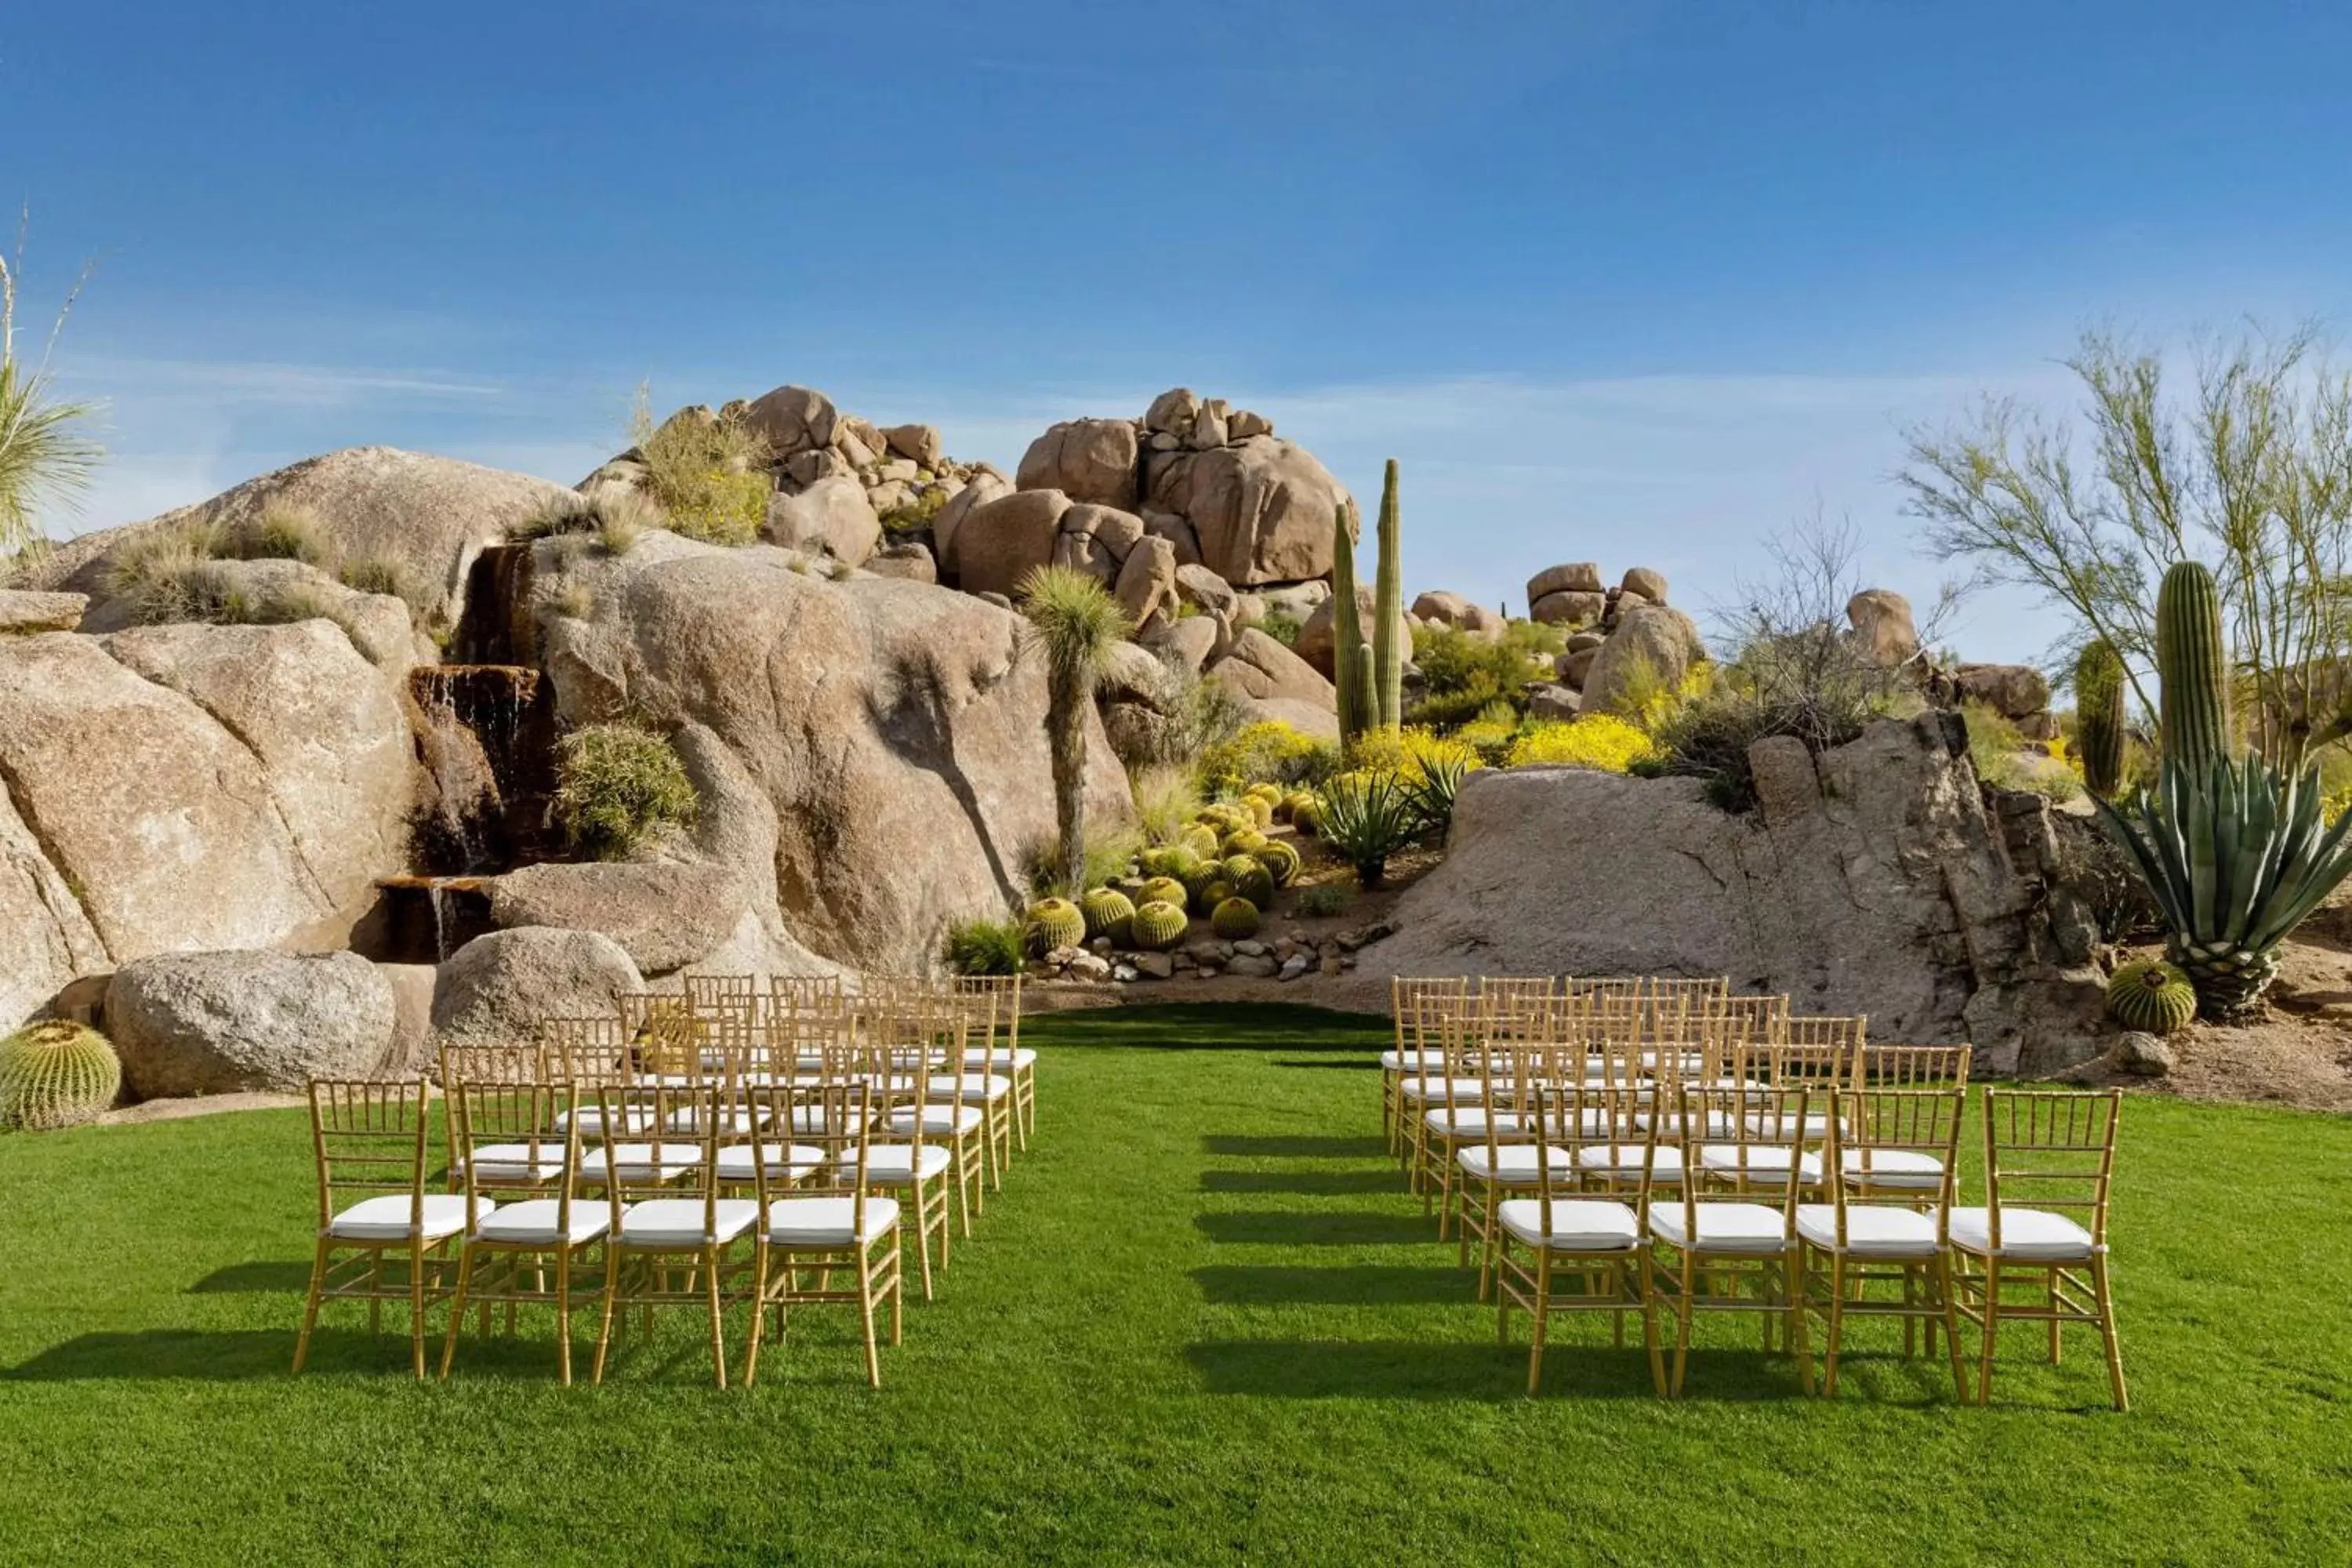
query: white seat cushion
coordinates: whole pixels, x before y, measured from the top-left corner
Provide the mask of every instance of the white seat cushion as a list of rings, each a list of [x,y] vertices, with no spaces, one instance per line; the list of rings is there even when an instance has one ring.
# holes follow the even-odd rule
[[[1634,1128],[1646,1131],[1655,1123],[1664,1137],[1680,1137],[1683,1119],[1679,1112],[1671,1110],[1662,1113],[1643,1110],[1632,1118]],[[1709,1110],[1705,1114],[1703,1138],[1727,1141],[1734,1135],[1733,1117],[1720,1110]]]
[[[1841,1169],[1849,1184],[1869,1189],[1935,1192],[1942,1186],[1943,1164],[1936,1156],[1916,1150],[1897,1149],[1847,1149],[1841,1152]],[[1816,1173],[1822,1168],[1820,1155],[1809,1154],[1805,1157],[1811,1169]],[[1866,1156],[1869,1169],[1864,1170]]]
[[[1645,1147],[1640,1143],[1590,1144],[1576,1151],[1577,1168],[1589,1173],[1606,1174],[1627,1180],[1639,1179],[1644,1167]],[[1662,1144],[1656,1149],[1654,1179],[1678,1180],[1682,1171],[1682,1152],[1677,1148]]]
[[[1011,1079],[1001,1074],[968,1072],[958,1076],[934,1076],[929,1080],[926,1091],[927,1097],[936,1100],[958,1098],[975,1103],[992,1102],[1010,1095],[1013,1087]]]
[[[365,1199],[335,1215],[329,1226],[330,1234],[337,1238],[357,1240],[403,1240],[411,1235],[411,1222],[421,1214],[423,1239],[437,1240],[458,1234],[467,1225],[467,1199],[463,1194],[426,1194],[415,1206],[407,1194],[395,1194]],[[492,1214],[497,1206],[489,1198],[478,1199],[474,1215],[477,1223]]]
[[[1033,1068],[1036,1060],[1035,1050],[1026,1047],[1017,1047],[1009,1052],[1001,1047],[992,1051],[980,1047],[967,1047],[964,1057],[964,1067],[980,1068],[994,1070],[1003,1070],[1008,1065],[1015,1071]]]
[[[1784,1138],[1799,1133],[1799,1119],[1792,1115],[1781,1116],[1767,1112],[1751,1114],[1745,1118],[1749,1134],[1769,1138]],[[1801,1139],[1808,1142],[1820,1142],[1826,1139],[1830,1118],[1827,1114],[1808,1112],[1801,1120]]]
[[[1752,1184],[1778,1184],[1786,1182],[1793,1152],[1788,1146],[1774,1144],[1706,1144],[1701,1151],[1701,1167],[1710,1174],[1737,1179],[1741,1174],[1744,1151],[1746,1178]],[[1801,1182],[1818,1182],[1819,1159],[1809,1156],[1799,1162]]]
[[[768,1239],[773,1245],[784,1247],[848,1247],[860,1240],[869,1242],[887,1233],[898,1222],[898,1204],[891,1198],[870,1195],[866,1199],[864,1237],[854,1236],[855,1199],[848,1196],[808,1197],[780,1200],[769,1205]]]
[[[1457,1108],[1450,1110],[1441,1109],[1425,1113],[1423,1121],[1428,1131],[1435,1136],[1452,1138],[1483,1138],[1488,1124],[1488,1112],[1479,1108]],[[1494,1126],[1498,1132],[1518,1132],[1523,1127],[1523,1118],[1517,1112],[1501,1111],[1494,1115]]]
[[[563,1173],[564,1142],[561,1140],[534,1146],[525,1142],[479,1145],[458,1158],[452,1169],[452,1179],[462,1182],[469,1163],[474,1167],[476,1183],[487,1184],[534,1184],[551,1181]]]
[[[1442,1079],[1415,1077],[1400,1079],[1399,1093],[1405,1100],[1441,1102],[1450,1099],[1457,1103],[1475,1104],[1483,1100],[1486,1086],[1483,1079],[1473,1078]],[[1447,1088],[1449,1080],[1452,1086],[1450,1098]]]
[[[1445,1058],[1443,1051],[1438,1049],[1401,1051],[1391,1048],[1381,1053],[1381,1065],[1384,1071],[1417,1074],[1443,1072]]]
[[[745,1234],[758,1220],[758,1204],[750,1199],[720,1199],[709,1207],[709,1217],[713,1228],[706,1231],[706,1203],[700,1198],[654,1199],[632,1205],[624,1212],[621,1228],[615,1239],[624,1247],[651,1249],[722,1245]]]
[[[1681,1202],[1654,1205],[1650,1213],[1651,1230],[1660,1240],[1691,1252],[1744,1256],[1776,1256],[1785,1251],[1791,1243],[1780,1209],[1761,1204],[1706,1199],[1695,1204],[1698,1231],[1695,1238],[1685,1234],[1685,1210]]]
[[[576,1122],[583,1137],[593,1139],[605,1135],[605,1116],[601,1107],[583,1107],[559,1119],[559,1126],[567,1128]],[[625,1135],[644,1133],[651,1129],[653,1113],[641,1106],[623,1109],[619,1116],[620,1130]]]
[[[1507,1231],[1527,1244],[1570,1253],[1631,1252],[1640,1241],[1636,1217],[1631,1206],[1615,1201],[1593,1199],[1555,1199],[1551,1205],[1551,1226],[1548,1235],[1542,1228],[1542,1205],[1539,1199],[1513,1199],[1497,1205],[1498,1220]]]
[[[793,1107],[791,1118],[793,1133],[799,1135],[814,1135],[828,1132],[826,1108],[818,1102]],[[866,1125],[871,1125],[875,1112],[870,1108],[864,1118]],[[851,1121],[856,1121],[856,1112],[851,1111]],[[845,1131],[862,1129],[844,1128]]]
[[[1934,1215],[1885,1205],[1848,1205],[1846,1253],[1854,1257],[1896,1258],[1933,1258],[1938,1248]],[[1837,1251],[1835,1208],[1831,1205],[1801,1205],[1797,1212],[1797,1231],[1810,1245],[1827,1250]]]
[[[761,1108],[735,1108],[722,1111],[718,1119],[719,1131],[723,1136],[741,1137],[750,1135],[768,1120],[769,1113]],[[666,1127],[667,1132],[690,1136],[702,1132],[702,1118],[698,1109],[686,1109],[672,1113]]]
[[[478,1239],[516,1246],[541,1245],[551,1248],[566,1245],[568,1238],[558,1231],[562,1201],[552,1198],[538,1198],[503,1205],[478,1225],[475,1233]],[[601,1237],[609,1226],[609,1205],[602,1201],[575,1200],[572,1206],[568,1244],[576,1246]]]
[[[2105,1247],[2095,1245],[2088,1231],[2068,1216],[2045,1211],[2003,1207],[2000,1258],[2042,1261],[2085,1261]],[[1952,1209],[1949,1225],[1951,1241],[1958,1248],[1981,1256],[1992,1255],[1989,1211],[1981,1206]]]
[[[921,1131],[944,1136],[978,1131],[982,1124],[983,1113],[975,1105],[926,1105],[921,1113]],[[906,1135],[915,1131],[916,1112],[912,1106],[891,1110],[887,1122],[887,1130],[894,1134]]]
[[[716,1168],[719,1182],[740,1184],[756,1182],[758,1166],[764,1160],[769,1180],[792,1182],[803,1179],[824,1164],[826,1157],[823,1150],[800,1144],[782,1144],[771,1142],[759,1144],[746,1143],[723,1146],[719,1152]]]
[[[870,1145],[867,1155],[868,1181],[875,1184],[899,1185],[916,1178],[929,1179],[948,1171],[950,1162],[950,1151],[940,1144],[921,1144],[919,1169],[915,1158],[917,1145]],[[845,1168],[854,1167],[857,1157],[856,1151],[847,1151],[837,1157],[837,1163]]]
[[[642,1143],[631,1142],[602,1147],[583,1154],[579,1179],[584,1184],[604,1184],[611,1179],[607,1173],[617,1171],[619,1181],[625,1185],[677,1179],[701,1163],[705,1152],[699,1143]]]
[[[1504,1144],[1491,1152],[1483,1142],[1462,1149],[1456,1159],[1463,1169],[1476,1180],[1489,1180],[1507,1184],[1535,1184],[1539,1175],[1538,1146],[1532,1143]],[[1547,1146],[1540,1152],[1557,1179],[1570,1177],[1574,1172],[1573,1155],[1567,1150]]]

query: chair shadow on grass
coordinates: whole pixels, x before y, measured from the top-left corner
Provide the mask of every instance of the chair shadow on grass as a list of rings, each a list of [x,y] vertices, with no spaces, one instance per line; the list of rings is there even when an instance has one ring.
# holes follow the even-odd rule
[[[1426,1245],[1431,1237],[1429,1223],[1418,1215],[1353,1212],[1293,1211],[1271,1210],[1196,1215],[1194,1224],[1209,1239],[1220,1243],[1306,1246]]]
[[[264,1260],[233,1264],[215,1271],[187,1287],[190,1294],[285,1292],[299,1297],[307,1294],[312,1266],[309,1259]]]
[[[1523,1324],[1511,1345],[1401,1340],[1346,1342],[1236,1340],[1195,1342],[1184,1353],[1210,1394],[1281,1399],[1370,1399],[1500,1404],[1525,1401],[1528,1354]],[[1628,1321],[1629,1347],[1619,1351],[1588,1327],[1573,1340],[1555,1333],[1546,1355],[1540,1399],[1657,1400],[1635,1319]],[[1794,1368],[1784,1357],[1710,1349],[1704,1363],[1694,1363],[1685,1403],[1792,1401],[1801,1398]]]
[[[290,1322],[282,1329],[226,1331],[163,1329],[85,1334],[43,1350],[26,1362],[0,1371],[0,1381],[35,1382],[102,1380],[235,1382],[289,1377],[298,1326]],[[404,1315],[388,1314],[384,1333],[322,1325],[313,1333],[306,1378],[313,1372],[373,1372],[408,1376],[412,1372]],[[430,1320],[429,1348],[437,1356],[441,1324],[438,1317]]]
[[[1203,1137],[1203,1149],[1211,1154],[1251,1157],[1372,1158],[1383,1156],[1387,1152],[1385,1142],[1378,1135],[1251,1135],[1213,1134]]]
[[[1454,1268],[1363,1265],[1337,1267],[1210,1265],[1191,1271],[1206,1302],[1222,1305],[1303,1304],[1358,1306],[1428,1305],[1462,1306],[1473,1303],[1474,1276]]]
[[[1401,1185],[1393,1173],[1383,1171],[1267,1171],[1211,1170],[1202,1173],[1200,1190],[1208,1193],[1286,1193],[1313,1195],[1358,1195],[1369,1194],[1393,1194]]]

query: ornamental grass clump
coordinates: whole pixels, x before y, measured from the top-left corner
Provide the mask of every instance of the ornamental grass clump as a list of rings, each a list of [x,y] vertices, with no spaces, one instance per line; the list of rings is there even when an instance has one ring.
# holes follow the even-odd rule
[[[695,788],[675,750],[664,737],[627,724],[604,724],[572,731],[558,743],[557,784],[550,807],[551,818],[573,850],[602,859],[623,859],[656,831],[691,823],[698,802]]]
[[[954,921],[950,925],[943,942],[943,958],[950,971],[963,975],[1010,975],[1020,972],[1024,959],[1024,932],[1019,921],[982,917]]]

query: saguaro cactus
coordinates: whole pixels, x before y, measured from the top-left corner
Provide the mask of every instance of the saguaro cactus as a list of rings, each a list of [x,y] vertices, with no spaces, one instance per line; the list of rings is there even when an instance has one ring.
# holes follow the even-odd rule
[[[2192,779],[2202,781],[2214,763],[2230,756],[2230,697],[2219,591],[2210,570],[2196,562],[2181,562],[2168,570],[2160,584],[2157,620],[2162,750],[2168,760],[2180,763]]]
[[[1359,704],[1368,689],[1369,669],[1360,671],[1357,666],[1364,660],[1363,637],[1356,595],[1354,539],[1349,525],[1348,508],[1343,504],[1335,509],[1334,559],[1332,572],[1333,592],[1334,682],[1337,692],[1338,718],[1342,745],[1351,745],[1366,726],[1375,721],[1375,715]]]
[[[1399,463],[1392,458],[1387,461],[1377,529],[1378,547],[1372,642],[1373,686],[1377,708],[1376,721],[1384,728],[1395,728],[1401,724],[1403,626],[1400,552]]]
[[[2126,735],[2124,668],[2112,645],[2101,639],[2085,647],[2078,659],[2074,679],[2077,721],[2076,742],[2087,788],[2098,797],[2113,799],[2121,786]]]

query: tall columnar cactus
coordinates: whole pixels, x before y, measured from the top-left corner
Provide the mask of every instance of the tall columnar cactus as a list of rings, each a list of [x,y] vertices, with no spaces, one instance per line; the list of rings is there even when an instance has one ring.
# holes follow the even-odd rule
[[[2160,584],[2157,620],[2162,749],[2167,760],[2180,762],[2193,779],[2203,780],[2214,763],[2230,756],[2230,694],[2219,591],[2211,573],[2196,562],[2181,562],[2168,570]]]
[[[1366,688],[1358,679],[1370,673],[1357,668],[1362,658],[1362,632],[1356,594],[1354,541],[1345,503],[1335,509],[1334,562],[1332,570],[1334,679],[1339,735],[1343,746],[1350,745],[1374,718],[1359,704]]]
[[[91,1121],[110,1106],[121,1086],[121,1065],[111,1047],[100,1034],[80,1025],[58,1019],[32,1024],[0,1040],[0,1130],[47,1131]]]
[[[1386,464],[1382,496],[1378,521],[1378,556],[1376,568],[1372,671],[1378,725],[1393,730],[1402,722],[1402,683],[1403,627],[1400,553],[1399,463],[1392,458]]]
[[[2074,679],[2077,720],[2076,741],[2086,786],[2096,796],[2112,799],[2121,786],[2126,739],[2124,668],[2111,644],[2100,639],[2085,647],[2078,660]]]

